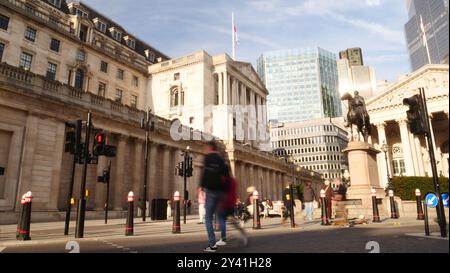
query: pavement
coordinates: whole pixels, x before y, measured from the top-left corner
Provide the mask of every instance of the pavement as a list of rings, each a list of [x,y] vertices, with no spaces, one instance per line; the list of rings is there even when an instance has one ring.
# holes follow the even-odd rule
[[[380,223],[371,223],[352,227],[332,226],[321,226],[319,218],[311,222],[305,222],[299,214],[296,218],[297,227],[292,228],[289,221],[281,226],[279,217],[261,219],[262,228],[258,230],[252,229],[252,221],[247,221],[245,228],[249,236],[249,244],[244,248],[237,231],[228,226],[228,245],[219,248],[218,253],[363,253],[372,252],[405,253],[449,253],[449,245],[448,238],[440,238],[438,226],[430,221],[431,236],[424,236],[423,221],[419,221],[414,218],[385,219]],[[207,238],[204,224],[197,224],[197,217],[192,215],[187,217],[187,223],[181,225],[181,234],[172,234],[172,220],[167,220],[142,222],[140,218],[135,218],[134,236],[125,236],[125,219],[111,219],[106,226],[102,220],[86,220],[84,238],[74,238],[74,232],[75,222],[71,222],[69,236],[63,236],[64,222],[39,223],[31,224],[31,241],[16,241],[15,236],[16,225],[0,225],[0,253],[67,253],[71,252],[96,253],[200,253],[207,244]],[[215,233],[219,239],[220,233]]]

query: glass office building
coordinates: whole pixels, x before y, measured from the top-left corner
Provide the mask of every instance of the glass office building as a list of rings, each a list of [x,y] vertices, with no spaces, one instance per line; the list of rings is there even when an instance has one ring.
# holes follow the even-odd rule
[[[338,92],[338,81],[336,55],[319,47],[307,48],[283,50],[267,52],[261,55],[257,62],[257,71],[269,91],[267,102],[269,119],[284,122],[302,121],[327,117],[337,117],[341,116],[341,104]]]
[[[428,58],[425,46],[422,41],[420,25],[420,15],[422,18],[427,38],[431,62],[435,64],[444,63],[448,63],[449,45],[449,0],[407,0],[407,6],[409,19],[405,26],[405,35],[408,48],[411,67],[413,72],[428,63]]]

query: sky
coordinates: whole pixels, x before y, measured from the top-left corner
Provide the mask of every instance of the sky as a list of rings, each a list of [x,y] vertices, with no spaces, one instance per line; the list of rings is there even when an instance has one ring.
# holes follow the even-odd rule
[[[189,54],[203,49],[212,55],[226,52],[231,56],[232,49],[231,34],[231,12],[234,12],[239,44],[236,49],[236,59],[251,63],[255,66],[257,59],[263,52],[282,49],[318,46],[336,54],[341,50],[352,47],[362,47],[364,63],[375,68],[377,80],[395,81],[399,76],[411,72],[403,28],[408,19],[405,0],[125,0],[84,0],[83,2],[122,26],[129,32],[172,58]]]

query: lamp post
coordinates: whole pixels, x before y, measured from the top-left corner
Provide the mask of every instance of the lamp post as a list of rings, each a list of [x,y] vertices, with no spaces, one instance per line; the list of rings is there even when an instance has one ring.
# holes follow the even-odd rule
[[[183,173],[184,185],[183,212],[183,223],[186,224],[186,213],[188,196],[187,187],[187,173],[188,167],[187,165],[189,160],[189,156],[190,146],[188,146],[187,145],[186,150],[184,153],[184,168]]]
[[[391,180],[389,171],[388,162],[388,158],[387,154],[389,151],[389,146],[385,143],[387,142],[383,141],[383,145],[381,147],[381,151],[384,152],[385,156],[386,168],[387,176],[388,186],[387,184],[387,189],[392,189]]]

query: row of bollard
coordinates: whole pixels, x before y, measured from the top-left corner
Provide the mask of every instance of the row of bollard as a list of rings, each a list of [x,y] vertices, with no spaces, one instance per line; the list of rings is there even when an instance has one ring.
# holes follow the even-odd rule
[[[16,234],[16,239],[25,241],[27,240],[31,240],[30,233],[31,212],[32,200],[32,195],[31,191],[28,191],[27,193],[22,196],[21,201],[22,209],[21,213],[20,220],[17,227]]]

